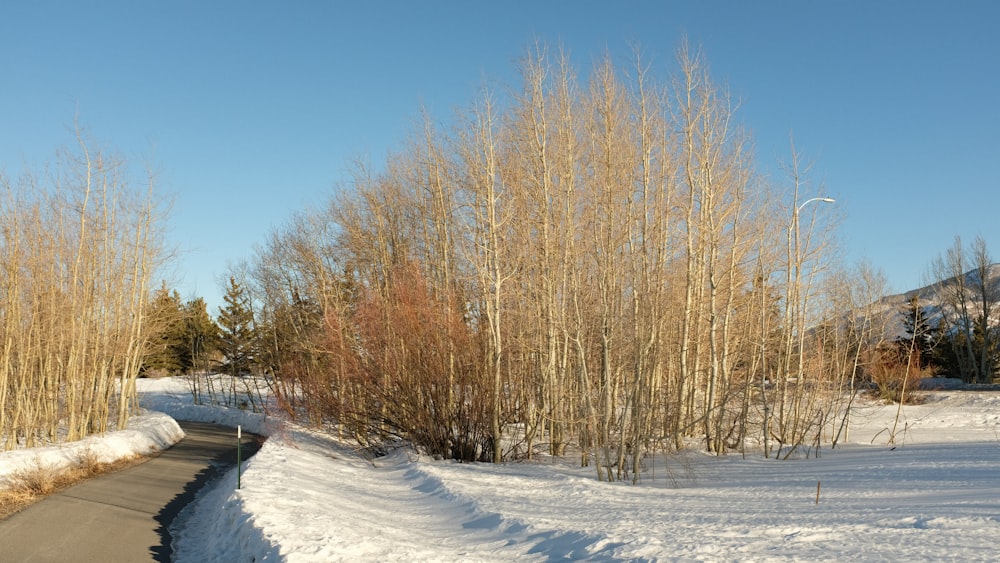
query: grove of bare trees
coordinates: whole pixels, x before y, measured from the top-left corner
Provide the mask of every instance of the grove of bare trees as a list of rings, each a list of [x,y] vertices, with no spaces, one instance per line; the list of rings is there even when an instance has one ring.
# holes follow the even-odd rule
[[[77,144],[40,173],[26,171],[13,178],[0,171],[0,449],[36,445],[54,440],[77,439],[92,433],[123,427],[135,405],[135,382],[154,327],[147,316],[151,279],[164,256],[161,233],[162,209],[153,194],[154,179],[151,174],[139,182],[132,176],[134,169],[112,154],[95,149],[79,135]]]
[[[516,87],[486,89],[443,131],[428,115],[403,147],[378,169],[358,164],[354,181],[323,209],[301,214],[262,245],[248,270],[262,344],[260,351],[285,410],[369,443],[395,437],[409,439],[435,456],[493,461],[573,451],[603,479],[638,479],[646,456],[695,440],[716,454],[759,444],[767,456],[782,456],[838,435],[845,419],[843,392],[856,380],[862,343],[875,338],[875,321],[860,316],[815,330],[836,299],[857,307],[877,289],[874,279],[865,290],[829,289],[832,221],[822,194],[811,192],[795,153],[786,178],[770,179],[757,172],[750,135],[738,125],[735,100],[712,80],[702,55],[684,46],[677,51],[676,70],[662,79],[640,55],[624,66],[605,56],[581,75],[567,55],[537,44],[524,55]]]

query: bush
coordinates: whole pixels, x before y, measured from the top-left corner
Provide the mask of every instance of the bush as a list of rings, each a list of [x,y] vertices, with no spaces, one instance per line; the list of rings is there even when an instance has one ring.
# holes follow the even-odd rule
[[[875,349],[865,353],[864,371],[875,387],[875,392],[880,399],[891,402],[915,403],[920,401],[920,396],[912,393],[920,388],[921,379],[933,376],[933,370],[929,368],[920,368],[917,358],[908,357],[906,351],[894,346]]]

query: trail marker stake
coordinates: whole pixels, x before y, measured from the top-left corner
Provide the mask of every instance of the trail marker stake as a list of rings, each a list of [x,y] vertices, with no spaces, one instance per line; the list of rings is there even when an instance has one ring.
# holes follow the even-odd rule
[[[238,425],[237,430],[237,463],[236,461],[237,469],[237,489],[241,489],[241,425]]]

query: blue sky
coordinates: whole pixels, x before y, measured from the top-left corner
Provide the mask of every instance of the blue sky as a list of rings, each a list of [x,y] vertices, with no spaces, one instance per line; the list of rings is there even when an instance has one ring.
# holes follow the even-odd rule
[[[171,282],[185,298],[204,296],[215,313],[227,264],[246,258],[270,230],[288,221],[292,213],[320,203],[347,181],[352,159],[365,157],[377,164],[399,146],[424,105],[441,123],[473,100],[482,83],[516,84],[516,60],[535,38],[564,46],[581,70],[606,50],[626,65],[632,44],[639,43],[661,77],[673,70],[674,52],[684,37],[704,51],[716,82],[724,83],[741,102],[738,118],[754,133],[760,167],[765,173],[787,158],[790,134],[800,152],[812,162],[813,191],[836,198],[843,221],[840,234],[848,263],[864,258],[884,270],[894,291],[910,290],[925,281],[929,262],[952,244],[955,234],[970,241],[981,234],[1000,261],[1000,33],[1000,3],[989,1],[937,2],[648,1],[568,2],[326,2],[186,1],[68,2],[11,0],[0,4],[0,165],[10,175],[26,164],[37,169],[71,141],[75,115],[93,138],[137,163],[153,162],[163,191],[175,199],[168,238],[180,251]]]

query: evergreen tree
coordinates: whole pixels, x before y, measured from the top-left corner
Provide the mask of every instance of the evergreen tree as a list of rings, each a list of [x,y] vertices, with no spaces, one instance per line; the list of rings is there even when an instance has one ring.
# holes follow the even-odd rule
[[[181,354],[181,363],[184,368],[185,372],[208,369],[213,355],[218,352],[220,331],[218,326],[208,313],[205,301],[200,297],[187,302],[184,306],[183,350]]]
[[[939,366],[940,374],[949,377],[965,379],[963,376],[967,368],[963,367],[962,361],[965,357],[962,352],[965,346],[965,337],[964,333],[957,332],[953,333],[949,332],[943,334],[935,349],[935,364]]]
[[[149,307],[148,320],[153,329],[150,340],[150,347],[143,363],[142,374],[146,376],[155,375],[176,375],[185,370],[181,356],[184,346],[184,315],[179,294],[175,291],[168,290],[165,281],[154,295]]]
[[[267,333],[266,344],[260,347],[259,365],[272,374],[284,369],[313,367],[318,361],[317,342],[323,338],[323,313],[320,307],[311,300],[301,297],[298,291],[293,289],[290,303],[277,306],[259,328],[261,333]]]
[[[997,329],[989,327],[989,322],[985,320],[981,314],[976,318],[973,330],[973,349],[980,358],[980,368],[981,372],[972,383],[991,383],[996,375],[997,367],[998,344],[997,339]]]
[[[254,363],[255,358],[254,349],[256,340],[253,313],[250,307],[249,296],[244,287],[237,282],[234,277],[230,277],[226,293],[223,298],[226,305],[219,308],[218,323],[220,328],[219,349],[226,365],[226,371],[235,376],[242,375],[249,372]]]
[[[997,339],[995,335],[989,339],[989,349],[982,355],[983,347],[987,345],[987,341],[984,337],[981,329],[982,321],[978,319],[972,328],[972,334],[971,347],[968,343],[967,331],[961,330],[953,330],[943,334],[939,344],[935,350],[935,363],[939,366],[942,373],[950,377],[959,378],[968,383],[977,383],[983,380],[976,375],[978,367],[971,362],[966,351],[971,348],[976,357],[983,357],[985,362],[981,368],[989,375],[987,380],[991,379],[997,368],[998,351],[996,345]]]
[[[918,369],[924,369],[935,363],[935,332],[929,323],[926,308],[920,305],[918,297],[914,296],[909,299],[902,312],[905,335],[897,338],[897,344],[900,350],[900,356],[905,359],[913,351],[918,359]]]

